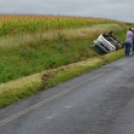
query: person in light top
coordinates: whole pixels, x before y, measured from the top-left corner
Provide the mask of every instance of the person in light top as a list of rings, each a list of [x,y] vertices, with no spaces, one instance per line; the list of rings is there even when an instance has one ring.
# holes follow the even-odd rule
[[[128,28],[130,29],[127,31],[125,45],[125,55],[130,55],[130,53],[132,49],[133,45],[134,33],[132,28]]]

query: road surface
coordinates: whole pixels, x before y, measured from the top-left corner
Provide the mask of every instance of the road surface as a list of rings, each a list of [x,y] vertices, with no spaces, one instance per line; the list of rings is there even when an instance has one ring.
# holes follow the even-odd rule
[[[134,55],[123,58],[117,61],[82,75],[50,89],[39,93],[33,96],[20,101],[0,110],[0,134],[134,134]]]

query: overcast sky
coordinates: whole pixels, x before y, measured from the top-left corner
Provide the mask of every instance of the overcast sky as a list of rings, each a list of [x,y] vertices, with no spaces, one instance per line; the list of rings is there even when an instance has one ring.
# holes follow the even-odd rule
[[[92,17],[103,18],[114,19],[123,21],[128,22],[134,22],[134,0],[0,0],[0,13],[5,13],[10,14],[8,13],[23,14],[40,14],[51,15],[49,14],[56,15],[64,15],[73,16]]]

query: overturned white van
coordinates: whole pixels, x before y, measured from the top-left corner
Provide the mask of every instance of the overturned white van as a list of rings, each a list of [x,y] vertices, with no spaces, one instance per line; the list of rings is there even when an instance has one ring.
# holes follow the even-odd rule
[[[107,34],[104,33],[102,34],[95,40],[94,41],[94,46],[93,46],[96,50],[102,54],[104,54],[112,52],[117,50],[123,47],[123,43],[120,42],[116,37],[112,35],[112,31],[111,31]]]

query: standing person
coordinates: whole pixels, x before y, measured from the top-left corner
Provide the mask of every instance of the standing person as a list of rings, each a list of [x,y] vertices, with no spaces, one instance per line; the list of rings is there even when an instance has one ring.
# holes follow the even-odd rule
[[[134,50],[134,36],[133,38],[132,49],[133,52]],[[134,34],[134,28],[131,28],[133,32]]]
[[[127,30],[127,35],[125,43],[125,55],[130,55],[130,53],[133,43],[134,33],[132,29],[130,27],[128,31]]]

